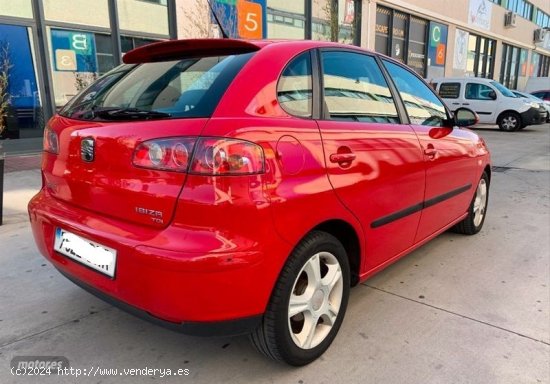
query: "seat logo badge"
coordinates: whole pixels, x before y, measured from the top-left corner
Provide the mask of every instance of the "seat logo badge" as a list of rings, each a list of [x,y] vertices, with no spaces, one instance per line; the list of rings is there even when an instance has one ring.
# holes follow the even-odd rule
[[[92,138],[84,138],[81,142],[81,159],[86,162],[90,162],[94,161],[95,143],[94,139]]]

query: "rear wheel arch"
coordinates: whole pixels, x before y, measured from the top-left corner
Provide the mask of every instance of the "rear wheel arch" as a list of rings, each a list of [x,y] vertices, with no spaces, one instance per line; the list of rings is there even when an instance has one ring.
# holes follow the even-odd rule
[[[340,241],[346,251],[350,268],[350,278],[351,286],[354,286],[358,284],[359,280],[361,261],[361,246],[358,233],[352,225],[345,221],[340,219],[332,219],[324,222],[318,225],[308,232],[308,234],[313,231],[322,231],[330,234]],[[304,238],[308,235],[306,234]],[[303,240],[301,239],[299,243]]]

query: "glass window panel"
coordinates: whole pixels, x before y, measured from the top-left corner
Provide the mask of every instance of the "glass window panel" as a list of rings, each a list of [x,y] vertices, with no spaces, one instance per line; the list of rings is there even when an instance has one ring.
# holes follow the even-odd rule
[[[121,37],[121,49],[122,53],[125,53],[133,49],[134,47],[133,39],[132,37],[122,36]]]
[[[490,97],[490,93],[494,91],[488,86],[483,84],[477,83],[467,83],[465,89],[465,98],[473,100],[494,100]]]
[[[425,56],[426,47],[427,21],[415,17],[411,17],[411,21],[407,64],[417,72],[420,76],[425,77],[426,55]]]
[[[376,11],[375,40],[375,51],[387,55],[388,55],[389,33],[389,29],[391,13],[389,9],[382,7],[378,6]]]
[[[339,41],[341,42],[350,44],[353,43],[354,38],[355,18],[355,0],[338,0],[338,14],[339,36]]]
[[[384,60],[383,61],[388,71],[398,90],[405,105],[411,124],[418,125],[441,126],[448,117],[444,105],[429,86],[408,70],[394,63]]]
[[[347,52],[322,52],[324,94],[325,102],[330,114],[330,118],[334,120],[343,120],[364,122],[395,123],[399,122],[396,106],[387,84],[375,59],[371,56]]]
[[[455,99],[459,97],[460,93],[461,84],[459,83],[441,83],[440,89],[439,90],[439,94],[442,98]]]
[[[331,41],[336,40],[338,25],[337,16],[334,11],[335,9],[331,0],[312,0],[312,36],[313,40],[318,40]]]
[[[96,51],[99,55],[99,53],[110,54],[112,55],[113,51],[112,46],[112,41],[111,36],[107,35],[99,34],[95,34]]]
[[[0,125],[4,127],[0,139],[14,139],[40,137],[43,131],[44,119],[37,77],[31,29],[23,26],[0,24],[0,72],[7,74],[7,83],[2,83],[0,90],[0,99],[8,100],[7,108],[0,110]],[[10,145],[8,140],[3,148],[10,153]]]
[[[405,63],[405,42],[408,37],[408,32],[407,34],[408,26],[408,16],[401,12],[394,11],[393,19],[392,38],[392,45],[391,56],[401,62]]]
[[[285,69],[278,83],[277,90],[278,100],[282,108],[289,113],[296,116],[305,117],[312,117],[312,85],[311,62],[310,53],[306,52],[293,60]]]

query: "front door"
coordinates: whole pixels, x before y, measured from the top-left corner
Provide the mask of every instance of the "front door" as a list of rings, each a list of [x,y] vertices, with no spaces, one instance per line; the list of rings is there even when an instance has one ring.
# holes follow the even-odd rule
[[[445,127],[448,116],[443,104],[430,88],[414,74],[403,67],[388,61],[383,61],[403,100],[410,120],[411,126],[418,136],[423,150],[426,173],[426,184],[422,215],[415,242],[421,241],[439,230],[459,217],[466,212],[473,194],[476,184],[473,179],[475,175],[476,163],[473,135],[470,131],[458,128]]]
[[[480,123],[489,124],[495,124],[497,116],[496,113],[497,106],[499,101],[494,99],[491,95],[496,95],[496,92],[488,85],[475,82],[466,82],[464,92],[464,101],[462,106],[471,110],[478,114]]]
[[[401,124],[396,105],[376,59],[371,55],[347,51],[323,50],[321,55],[325,116],[318,123],[323,141],[328,177],[340,200],[360,221],[366,236],[366,260],[362,273],[372,270],[412,246],[420,218],[418,204],[423,201],[425,180],[424,160],[416,134],[410,126]]]

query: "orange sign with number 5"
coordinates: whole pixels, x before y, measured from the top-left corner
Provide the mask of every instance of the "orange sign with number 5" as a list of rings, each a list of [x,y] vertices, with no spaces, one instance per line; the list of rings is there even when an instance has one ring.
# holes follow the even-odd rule
[[[263,35],[262,5],[260,4],[242,0],[237,0],[238,28],[239,37],[253,39],[261,39]]]

